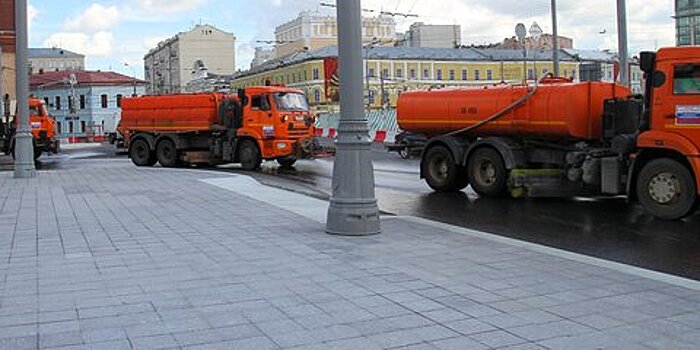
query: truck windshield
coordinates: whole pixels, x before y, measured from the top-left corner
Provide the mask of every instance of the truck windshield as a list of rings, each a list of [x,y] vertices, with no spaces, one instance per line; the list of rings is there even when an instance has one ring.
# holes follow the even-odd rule
[[[295,93],[275,93],[274,96],[276,106],[278,110],[293,111],[308,111],[309,107],[308,102],[306,98],[303,94]]]

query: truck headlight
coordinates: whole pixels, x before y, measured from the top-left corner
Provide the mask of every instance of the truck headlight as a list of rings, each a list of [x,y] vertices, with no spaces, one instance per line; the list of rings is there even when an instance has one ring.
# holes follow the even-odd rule
[[[287,144],[285,143],[277,143],[277,148],[280,149],[285,149],[287,148]]]

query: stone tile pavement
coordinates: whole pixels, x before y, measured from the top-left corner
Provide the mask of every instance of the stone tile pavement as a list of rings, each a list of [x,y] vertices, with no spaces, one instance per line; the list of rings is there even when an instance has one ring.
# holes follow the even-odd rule
[[[14,180],[8,172],[0,173],[0,349],[414,349],[700,349],[700,292],[520,247],[459,234],[402,218],[385,218],[381,235],[363,238],[345,238],[326,235],[321,224],[298,214],[200,181],[227,175],[202,172],[136,168],[125,162],[82,165],[79,169],[40,172],[35,180]]]

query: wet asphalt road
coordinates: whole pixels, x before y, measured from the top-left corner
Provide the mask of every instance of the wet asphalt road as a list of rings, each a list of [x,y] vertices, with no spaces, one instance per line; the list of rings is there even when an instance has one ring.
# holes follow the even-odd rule
[[[660,221],[645,215],[637,205],[628,205],[623,197],[594,199],[588,198],[538,199],[499,199],[481,198],[469,189],[453,194],[436,194],[418,177],[418,159],[403,160],[377,146],[373,152],[377,198],[382,211],[397,215],[414,215],[446,223],[588,255],[694,279],[700,281],[700,212],[682,221]],[[282,169],[273,162],[266,163],[260,172],[251,173],[240,171],[235,165],[206,169],[250,175],[266,184],[322,198],[328,198],[331,186],[332,160],[300,161],[293,169]],[[71,162],[128,161],[124,155],[116,155],[109,145],[68,150],[59,156],[43,157],[37,168],[49,170],[70,166]],[[0,156],[0,171],[12,169],[6,157]]]

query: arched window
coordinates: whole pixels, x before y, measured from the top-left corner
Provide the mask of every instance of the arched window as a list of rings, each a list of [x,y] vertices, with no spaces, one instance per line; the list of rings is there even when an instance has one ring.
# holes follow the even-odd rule
[[[319,89],[314,89],[314,101],[316,102],[320,102],[321,93]]]

